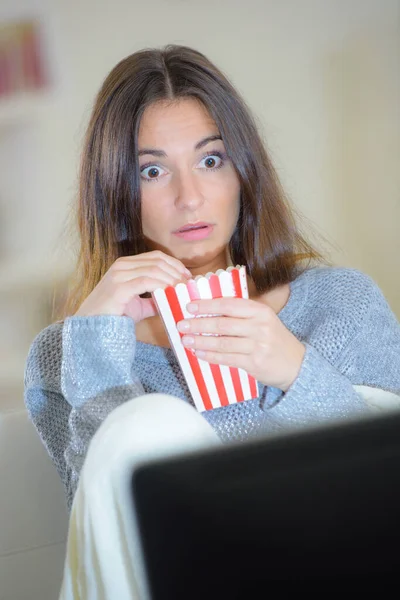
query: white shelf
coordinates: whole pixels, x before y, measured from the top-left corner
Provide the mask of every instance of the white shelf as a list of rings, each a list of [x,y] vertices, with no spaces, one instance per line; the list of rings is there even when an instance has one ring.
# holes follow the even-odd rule
[[[48,91],[36,91],[38,92],[23,93],[2,97],[0,97],[0,130],[11,125],[24,123],[44,114],[51,104],[52,96]]]

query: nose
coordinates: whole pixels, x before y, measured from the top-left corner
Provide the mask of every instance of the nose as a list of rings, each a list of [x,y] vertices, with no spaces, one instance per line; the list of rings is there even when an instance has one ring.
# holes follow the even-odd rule
[[[182,210],[186,209],[192,211],[197,210],[204,202],[199,183],[196,179],[196,175],[192,170],[182,173],[177,174],[175,196],[175,205],[178,209]]]

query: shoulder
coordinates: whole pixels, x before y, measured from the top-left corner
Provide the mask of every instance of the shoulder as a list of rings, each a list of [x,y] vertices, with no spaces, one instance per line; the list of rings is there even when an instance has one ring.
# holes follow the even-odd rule
[[[380,289],[372,277],[357,269],[342,267],[324,267],[312,267],[298,276],[293,283],[293,302],[290,325],[293,332],[304,341],[308,342],[321,352],[333,365],[352,341],[364,339],[363,344],[370,336],[394,335],[398,337],[396,319]]]
[[[25,367],[24,381],[25,387],[29,387],[33,385],[51,385],[52,383],[57,387],[60,381],[61,371],[62,345],[62,338],[63,322],[58,322],[50,325],[41,331],[34,339],[29,349]]]
[[[361,323],[373,307],[389,309],[388,304],[381,290],[372,277],[357,269],[344,267],[313,267],[300,276],[307,290],[307,304],[319,312],[323,311],[336,313],[346,314]]]

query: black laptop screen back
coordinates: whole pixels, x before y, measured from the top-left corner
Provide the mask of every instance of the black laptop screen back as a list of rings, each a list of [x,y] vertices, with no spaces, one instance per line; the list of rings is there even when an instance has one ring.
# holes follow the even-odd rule
[[[400,414],[392,413],[387,416],[364,420],[191,455],[153,463],[139,469],[132,477],[132,492],[137,512],[152,600],[212,598],[254,598],[252,590],[275,581],[308,585],[317,581],[336,581],[351,577],[364,584],[373,579],[400,576]]]

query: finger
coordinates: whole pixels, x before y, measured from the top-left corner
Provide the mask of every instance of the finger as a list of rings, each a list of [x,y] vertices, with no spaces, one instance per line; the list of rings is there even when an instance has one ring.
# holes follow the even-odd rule
[[[155,262],[157,261],[142,260],[129,263],[128,261],[121,263],[110,270],[110,273],[118,279],[120,278],[125,281],[131,279],[135,275],[138,270],[144,270],[148,272],[154,272],[154,269],[158,269],[167,274],[173,278],[171,281],[182,281],[187,283],[188,277],[181,271],[162,261]],[[125,266],[122,270],[121,266]]]
[[[123,283],[129,281],[133,281],[136,279],[143,277],[147,277],[159,280],[168,285],[174,286],[178,283],[187,281],[182,275],[181,273],[177,272],[170,273],[156,265],[150,264],[145,266],[137,268],[133,270],[116,271],[111,276],[116,283]]]
[[[265,305],[263,305],[248,298],[233,298],[197,299],[187,305],[188,312],[192,314],[219,314],[242,319],[256,316],[262,309],[270,309]]]
[[[132,256],[121,257],[116,261],[115,265],[124,269],[139,266],[144,266],[153,264],[155,262],[164,267],[166,271],[172,274],[176,272],[184,275],[191,276],[190,272],[181,261],[160,251],[154,251]]]
[[[136,322],[141,321],[150,317],[155,317],[158,313],[156,305],[153,298],[140,298],[139,313],[138,315],[137,295],[135,295],[127,304],[125,308],[124,315],[135,318]]]
[[[158,315],[158,311],[155,303],[153,299],[152,298],[149,298],[145,299],[141,299],[142,303],[142,319],[144,319]]]
[[[192,276],[190,272],[180,260],[170,256],[161,251],[153,251],[149,253],[152,259],[154,258],[157,259],[161,258],[165,263],[175,268],[180,272],[187,273],[190,277]]]
[[[250,361],[251,357],[248,355],[229,353],[222,353],[210,351],[196,350],[195,349],[194,353],[198,358],[207,362],[211,364],[223,365],[231,367],[241,368],[248,372],[250,368]]]
[[[202,350],[208,352],[216,352],[220,354],[227,354],[227,353],[248,355],[246,354],[252,354],[254,347],[254,341],[248,338],[242,338],[223,336],[189,335],[184,335],[181,339],[184,346],[195,350]]]
[[[144,275],[144,276],[129,280],[121,284],[121,292],[124,297],[128,291],[130,296],[139,295],[147,292],[149,293],[153,292],[158,288],[165,289],[169,284],[162,280]]]
[[[187,334],[199,334],[206,333],[220,335],[237,336],[239,337],[250,336],[252,328],[250,319],[242,319],[223,316],[221,317],[203,317],[199,316],[198,318],[190,318],[177,323],[178,330],[182,333]]]

